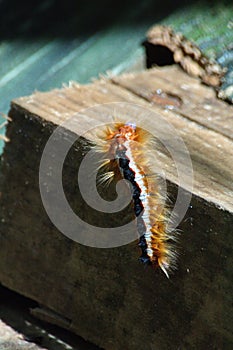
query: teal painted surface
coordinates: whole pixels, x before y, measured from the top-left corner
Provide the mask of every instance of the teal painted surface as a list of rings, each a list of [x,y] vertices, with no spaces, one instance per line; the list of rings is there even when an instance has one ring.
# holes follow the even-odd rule
[[[199,1],[177,10],[162,21],[163,24],[170,25],[176,32],[180,32],[199,47],[206,56],[213,60],[216,60],[221,66],[227,70],[221,86],[219,90],[219,95],[230,103],[233,103],[233,16],[233,2],[228,0],[221,1],[212,1],[214,2]]]
[[[51,41],[38,40],[36,44],[32,42],[15,41],[8,43],[3,43],[0,55],[0,61],[8,63],[5,67],[1,66],[0,71],[0,84],[1,98],[0,111],[7,114],[10,107],[10,101],[15,98],[33,93],[34,90],[46,91],[50,89],[62,87],[62,84],[71,81],[77,81],[81,83],[87,83],[94,77],[109,70],[116,74],[121,73],[138,55],[141,52],[140,45],[147,27],[143,26],[135,30],[128,28],[113,27],[97,33],[86,40],[82,40],[78,38],[72,39],[55,39]],[[122,46],[122,39],[125,44]]]
[[[212,3],[204,1],[198,1],[183,8],[176,11],[162,21],[163,24],[170,25],[176,32],[180,32],[190,40],[196,43],[199,47],[209,58],[216,59],[226,50],[232,45],[233,39],[233,2],[227,1],[212,2]]]
[[[31,94],[36,90],[45,91],[55,88],[59,88],[71,81],[77,81],[81,83],[90,82],[92,78],[109,71],[118,74],[127,69],[142,52],[141,43],[145,37],[145,33],[149,26],[154,23],[155,16],[151,16],[151,10],[154,6],[153,1],[139,2],[136,7],[133,1],[129,2],[122,2],[117,6],[106,1],[101,1],[97,4],[81,3],[80,9],[73,1],[68,0],[67,9],[64,5],[59,11],[54,1],[45,1],[34,6],[23,10],[21,6],[15,1],[14,12],[5,0],[5,24],[0,25],[0,89],[1,93],[0,104],[0,111],[7,114],[10,108],[10,101],[18,97]],[[8,25],[9,31],[5,30]],[[57,13],[56,17],[53,12]]]

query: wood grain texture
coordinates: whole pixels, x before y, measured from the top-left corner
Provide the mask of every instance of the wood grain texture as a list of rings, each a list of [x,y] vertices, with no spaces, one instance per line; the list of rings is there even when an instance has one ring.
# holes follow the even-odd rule
[[[194,79],[183,72],[175,65],[173,66],[150,70],[150,73],[143,72],[136,75],[127,75],[113,78],[112,81],[155,105],[159,105],[162,107],[171,106],[175,115],[197,123],[199,125],[223,135],[233,140],[233,107],[217,99],[215,91],[200,83],[200,80]],[[149,73],[151,78],[148,79]],[[209,138],[205,140],[208,142]]]
[[[112,78],[112,82],[104,79],[93,84],[83,86],[74,83],[62,90],[56,90],[46,93],[37,93],[29,97],[21,98],[14,102],[21,109],[28,110],[32,113],[41,117],[51,123],[59,124],[84,108],[98,104],[124,101],[150,108],[161,115],[177,129],[178,133],[184,140],[190,153],[195,174],[193,193],[226,209],[232,211],[233,195],[232,189],[233,159],[233,117],[233,107],[217,99],[213,90],[203,85],[196,79],[189,77],[177,66],[156,69],[136,74],[129,74]],[[170,159],[164,152],[158,155],[161,167],[166,161],[169,165],[166,171],[168,180],[177,183],[176,170]],[[99,121],[104,119],[99,114]],[[165,93],[165,98],[161,93]]]
[[[4,285],[36,300],[48,310],[48,319],[61,324],[88,340],[108,350],[128,349],[132,350],[181,348],[188,349],[206,349],[211,341],[212,349],[229,348],[233,341],[231,329],[232,317],[230,312],[232,289],[232,264],[231,259],[233,248],[232,234],[233,214],[232,199],[233,195],[232,180],[232,136],[230,132],[232,107],[217,100],[212,90],[202,86],[198,80],[189,77],[176,67],[155,69],[136,75],[129,74],[118,78],[104,79],[85,86],[73,84],[61,90],[54,90],[47,93],[38,93],[13,101],[10,114],[12,121],[8,126],[7,135],[11,140],[5,148],[1,166],[0,188],[2,193],[0,203],[2,209],[0,224],[1,239],[0,252],[0,281]],[[146,268],[138,262],[139,250],[136,242],[116,248],[100,249],[83,246],[72,241],[63,235],[52,225],[42,205],[38,183],[39,162],[45,145],[55,127],[78,112],[95,104],[102,104],[98,115],[87,109],[79,124],[80,135],[85,126],[90,126],[94,118],[102,122],[110,111],[106,102],[129,101],[133,107],[127,111],[137,111],[137,106],[150,109],[163,116],[165,120],[173,125],[188,147],[194,167],[194,185],[190,206],[179,228],[181,232],[178,245],[180,253],[177,270],[169,281],[161,272]],[[88,148],[81,142],[73,147],[65,162],[63,183],[67,197],[78,214],[105,226],[111,223],[112,219],[90,211],[82,202],[76,183],[76,170]],[[177,190],[176,169],[168,154],[160,148],[156,154],[158,165],[164,167],[168,181],[168,193],[173,200]],[[218,115],[223,115],[222,123],[217,119]],[[205,105],[217,107],[210,111]],[[66,129],[67,137],[73,130]],[[151,120],[152,124],[156,126],[156,120]],[[185,188],[186,193],[192,189]]]

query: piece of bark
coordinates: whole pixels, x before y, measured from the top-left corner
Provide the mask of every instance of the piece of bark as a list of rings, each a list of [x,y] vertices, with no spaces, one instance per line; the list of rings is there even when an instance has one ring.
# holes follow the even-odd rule
[[[232,3],[218,2],[212,3],[210,7],[207,2],[193,2],[186,6],[178,6],[175,11],[172,11],[169,16],[162,19],[161,24],[171,27],[175,33],[182,33],[183,37],[187,38],[190,42],[195,44],[201,51],[204,56],[208,58],[211,63],[216,62],[226,72],[223,77],[221,86],[216,88],[217,96],[233,104],[233,63],[232,30],[232,12],[233,10]],[[173,60],[173,53],[165,46],[151,45],[152,63],[160,65],[160,61],[163,66],[168,57],[171,63]],[[154,58],[153,54],[153,48],[156,54],[156,59],[153,63]],[[158,63],[158,54],[160,59]],[[205,16],[207,12],[209,16]],[[161,52],[163,56],[159,56]]]
[[[0,280],[2,284],[35,300],[67,321],[64,326],[107,350],[130,349],[166,349],[173,348],[206,349],[210,343],[213,349],[228,348],[232,342],[231,323],[232,267],[231,259],[233,248],[232,236],[233,212],[232,201],[233,197],[232,172],[233,142],[230,132],[232,107],[217,100],[210,88],[201,86],[199,81],[188,76],[175,67],[154,69],[135,76],[131,74],[110,80],[102,80],[86,86],[74,84],[61,90],[56,90],[46,93],[38,93],[13,101],[10,113],[12,120],[8,127],[7,136],[12,140],[5,147],[1,165],[1,211]],[[136,242],[116,248],[102,249],[83,246],[70,240],[59,232],[50,221],[42,205],[38,183],[39,164],[45,144],[56,126],[82,109],[101,103],[98,116],[87,110],[80,122],[80,135],[85,125],[89,125],[94,117],[103,122],[108,108],[106,102],[127,101],[133,104],[135,113],[138,105],[160,114],[177,129],[177,133],[183,138],[189,150],[194,170],[194,186],[190,206],[180,228],[178,268],[169,281],[159,269],[155,271],[140,264],[138,258],[140,253]],[[64,185],[69,201],[79,214],[98,223],[111,226],[112,219],[90,211],[82,202],[76,187],[76,170],[87,147],[81,142],[71,149],[64,168]],[[177,179],[175,166],[165,151],[159,150],[156,155],[158,166],[165,167],[169,187],[168,192],[171,198],[175,196]],[[154,98],[152,86],[165,92],[165,109],[162,98]],[[207,94],[208,106],[218,106],[212,109],[205,108]],[[152,125],[156,127],[156,120],[151,120]],[[72,130],[66,130],[67,138]],[[191,188],[183,188],[188,193]],[[217,122],[223,116],[222,123]]]
[[[220,87],[222,80],[222,78],[226,72],[226,69],[222,68],[217,62],[206,57],[198,47],[194,43],[187,39],[185,37],[182,33],[175,33],[170,27],[161,25],[156,25],[150,29],[147,33],[147,42],[146,40],[145,45],[147,52],[147,61],[150,67],[157,63],[156,60],[156,49],[158,46],[164,47],[170,50],[173,55],[174,62],[179,63],[184,70],[189,74],[193,76],[201,78],[204,83],[216,87]]]

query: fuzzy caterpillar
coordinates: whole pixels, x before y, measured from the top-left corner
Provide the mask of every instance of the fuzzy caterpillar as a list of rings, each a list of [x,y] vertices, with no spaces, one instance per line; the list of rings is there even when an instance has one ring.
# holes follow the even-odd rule
[[[135,215],[137,219],[137,228],[140,236],[138,244],[142,253],[139,259],[146,264],[150,264],[154,267],[160,267],[169,279],[169,272],[174,266],[176,255],[170,242],[175,239],[174,233],[169,232],[167,225],[168,211],[164,204],[164,199],[160,192],[158,184],[158,177],[151,175],[150,162],[143,153],[143,149],[151,144],[152,140],[149,133],[133,124],[129,123],[116,123],[113,128],[108,127],[103,133],[100,138],[101,142],[97,145],[97,150],[108,155],[99,168],[106,166],[109,170],[102,175],[101,182],[109,183],[115,175],[120,173],[123,178],[129,181],[132,186],[132,197]]]

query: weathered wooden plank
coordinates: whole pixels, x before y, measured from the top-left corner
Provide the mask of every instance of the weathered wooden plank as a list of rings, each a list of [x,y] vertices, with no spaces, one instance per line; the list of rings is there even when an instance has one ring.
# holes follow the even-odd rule
[[[169,95],[170,81],[163,88],[170,105],[177,106],[172,109],[163,108],[160,97],[152,102],[146,98],[148,90],[147,80],[155,81],[155,75],[162,81],[161,73],[167,78],[171,73],[171,69],[155,69],[137,77],[145,83],[145,89],[132,90],[123,79],[133,83],[135,77],[131,75],[114,82],[102,80],[88,86],[72,85],[66,88],[45,93],[39,93],[13,101],[10,115],[13,121],[9,124],[7,134],[12,141],[6,145],[1,165],[1,195],[0,204],[2,208],[0,226],[1,237],[0,254],[0,281],[6,286],[34,299],[66,320],[65,326],[85,338],[106,349],[167,349],[171,348],[206,349],[210,342],[213,349],[230,347],[233,340],[231,331],[232,315],[229,311],[231,302],[232,282],[231,258],[233,245],[231,232],[233,220],[232,195],[232,139],[216,127],[201,123],[194,118],[194,107],[200,97],[197,83],[178,70],[174,70],[176,81],[181,84],[192,81],[189,86],[190,99],[179,91],[175,97]],[[39,193],[38,178],[40,158],[48,138],[56,126],[82,109],[98,104],[102,104],[97,115],[90,109],[80,121],[80,132],[95,119],[102,121],[111,110],[105,103],[118,101],[132,102],[128,112],[137,111],[139,107],[150,108],[164,117],[166,121],[172,124],[187,144],[193,163],[195,180],[192,199],[186,216],[180,225],[181,233],[179,243],[180,257],[178,263],[178,269],[169,281],[159,272],[143,266],[137,261],[139,253],[135,242],[118,248],[102,249],[83,246],[70,240],[59,232],[51,223],[44,210]],[[81,141],[71,151],[67,158],[64,170],[64,185],[66,194],[71,204],[80,214],[101,224],[110,224],[111,219],[92,212],[84,205],[76,186],[76,170],[87,148]],[[169,195],[175,196],[177,179],[174,164],[161,147],[155,155],[159,166],[165,164],[166,176],[169,181]],[[227,110],[230,116],[231,107],[224,103],[218,110]],[[185,107],[185,117],[179,111],[179,100]],[[151,120],[151,125],[156,128],[156,120]],[[143,121],[146,116],[134,116]],[[72,130],[67,129],[67,138]],[[204,105],[197,108],[205,110]]]
[[[121,101],[129,102],[151,108],[162,116],[175,127],[184,140],[190,153],[195,173],[193,193],[226,209],[232,210],[233,195],[232,190],[233,157],[232,138],[233,121],[232,117],[233,107],[217,99],[213,90],[203,85],[197,80],[188,76],[176,66],[156,69],[136,74],[128,74],[119,78],[115,77],[111,79],[118,87],[105,80],[98,81],[93,84],[84,86],[74,84],[64,90],[54,90],[45,94],[37,93],[28,98],[21,98],[16,101],[18,108],[30,109],[30,112],[41,117],[50,122],[57,124],[72,116],[80,110],[96,104],[100,104]],[[176,169],[170,158],[164,152],[158,155],[158,163],[162,168],[165,161],[169,165],[166,171],[167,179],[177,184]],[[166,108],[167,104],[173,108],[175,103],[175,109]],[[106,118],[98,116],[100,121]],[[159,127],[154,125],[155,129]]]

